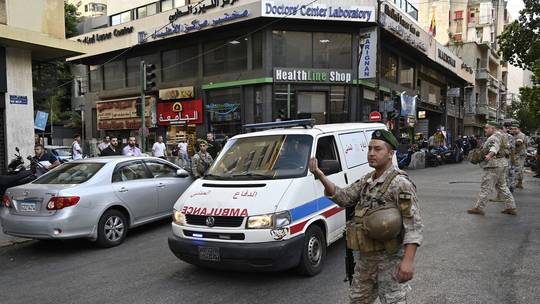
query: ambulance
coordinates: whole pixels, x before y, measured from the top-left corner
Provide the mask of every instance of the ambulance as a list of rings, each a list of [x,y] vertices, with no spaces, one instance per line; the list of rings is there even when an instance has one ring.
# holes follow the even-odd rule
[[[345,211],[325,196],[322,184],[308,169],[308,162],[311,157],[316,157],[322,171],[339,187],[346,187],[371,171],[367,161],[368,143],[374,130],[387,128],[383,123],[353,123],[314,125],[311,119],[266,123],[244,126],[254,132],[234,136],[229,140],[204,177],[197,180],[183,193],[174,206],[172,233],[168,240],[170,250],[181,260],[198,266],[246,271],[278,271],[296,267],[300,273],[311,276],[318,274],[322,269],[325,262],[327,247],[342,237],[345,229]]]

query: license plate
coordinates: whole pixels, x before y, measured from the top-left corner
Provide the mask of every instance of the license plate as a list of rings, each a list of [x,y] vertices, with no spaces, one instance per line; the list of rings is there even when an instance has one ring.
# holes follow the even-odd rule
[[[220,261],[220,255],[219,248],[217,247],[205,247],[201,246],[199,247],[198,248],[199,254],[199,258],[200,260],[213,261]]]
[[[36,204],[34,203],[21,203],[20,206],[20,211],[25,212],[32,212],[36,211]]]

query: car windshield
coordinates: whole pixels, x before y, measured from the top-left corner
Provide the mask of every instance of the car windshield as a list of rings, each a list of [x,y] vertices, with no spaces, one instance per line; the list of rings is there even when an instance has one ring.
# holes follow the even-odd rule
[[[71,156],[71,149],[69,148],[55,148],[57,149],[53,149],[58,156]]]
[[[32,183],[37,184],[78,184],[83,183],[87,181],[99,171],[105,164],[103,163],[67,163],[43,175],[37,179]]]
[[[271,135],[233,139],[229,140],[216,161],[211,167],[205,177],[207,179],[232,180],[267,179],[275,179],[305,176],[307,172],[307,166],[313,140],[312,136],[306,135]]]

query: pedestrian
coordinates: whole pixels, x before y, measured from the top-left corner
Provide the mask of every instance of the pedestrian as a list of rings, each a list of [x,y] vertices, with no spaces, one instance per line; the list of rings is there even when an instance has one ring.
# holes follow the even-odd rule
[[[114,136],[110,136],[110,142],[109,146],[102,151],[101,156],[117,156],[122,155],[122,150],[119,146],[119,142],[118,137]]]
[[[204,140],[200,140],[199,147],[199,151],[193,157],[191,162],[192,164],[192,172],[195,178],[198,178],[204,175],[213,162],[213,158],[207,151],[208,147],[208,143]]]
[[[81,137],[79,134],[75,134],[77,135],[74,135],[74,141],[72,144],[72,158],[73,160],[77,160],[82,159],[82,149],[80,145]]]
[[[164,159],[166,159],[166,147],[164,143],[163,142],[163,136],[158,136],[157,140],[158,141],[153,144],[152,151],[154,157],[158,157]]]
[[[505,167],[508,165],[506,157],[510,152],[509,145],[507,141],[507,137],[502,134],[499,130],[501,126],[497,121],[489,121],[484,127],[487,138],[482,147],[485,156],[484,161],[479,164],[483,170],[483,175],[481,181],[481,188],[475,206],[467,211],[470,214],[484,215],[484,210],[487,204],[489,195],[494,188],[498,192],[500,191],[506,207],[501,212],[505,214],[516,215],[517,210],[513,195],[510,191],[506,182],[506,171]]]
[[[350,303],[373,303],[378,297],[382,303],[406,303],[409,286],[405,283],[412,279],[414,274],[414,259],[417,248],[422,242],[422,232],[423,226],[417,201],[416,188],[405,172],[394,168],[392,161],[398,142],[391,132],[384,130],[374,130],[368,146],[368,164],[375,170],[346,188],[340,189],[319,169],[317,159],[313,157],[309,163],[310,170],[322,183],[326,193],[337,204],[342,207],[355,207],[354,217],[347,225],[347,246],[356,253],[356,264],[350,290]]]
[[[528,139],[525,134],[521,132],[519,123],[515,121],[512,125],[512,133],[515,139],[516,143],[516,168],[515,166],[516,172],[516,182],[515,189],[523,189],[523,174],[525,162],[527,155]]]
[[[212,132],[208,132],[210,133],[207,133],[207,140],[206,140],[208,147],[208,152],[212,157],[214,159],[216,158],[221,149],[221,145],[215,140],[215,136]]]
[[[122,154],[126,156],[142,156],[141,151],[136,145],[136,138],[134,137],[129,137],[128,140],[128,145],[125,146],[122,150]]]
[[[184,167],[189,165],[188,145],[185,138],[183,137],[179,139],[181,140],[180,141],[177,146],[179,153],[180,159],[182,162],[182,166]]]
[[[537,178],[540,178],[540,131],[537,131],[536,134],[535,142],[536,146],[536,175],[533,177]]]
[[[34,175],[38,177],[58,166],[61,164],[58,158],[50,153],[46,151],[43,145],[38,143],[36,144],[34,149],[35,155],[32,162],[31,166],[31,170]]]
[[[108,136],[103,137],[103,138],[102,142],[98,145],[99,154],[101,155],[102,151],[108,147],[110,143],[110,136],[106,135]]]

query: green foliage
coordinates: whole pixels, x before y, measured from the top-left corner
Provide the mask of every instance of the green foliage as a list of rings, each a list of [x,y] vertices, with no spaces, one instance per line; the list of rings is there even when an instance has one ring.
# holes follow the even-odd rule
[[[78,7],[73,4],[71,4],[66,1],[64,1],[65,19],[65,32],[66,38],[69,38],[77,35],[78,34],[77,27],[78,22],[79,24],[80,19],[79,15],[81,15],[77,12],[77,8]]]

